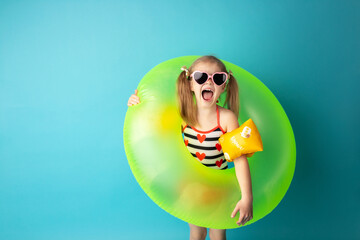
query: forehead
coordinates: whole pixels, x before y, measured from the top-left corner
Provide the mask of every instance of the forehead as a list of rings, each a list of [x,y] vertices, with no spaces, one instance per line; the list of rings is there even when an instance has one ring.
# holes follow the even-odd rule
[[[221,71],[220,67],[214,62],[200,62],[195,65],[193,71],[197,71],[195,70],[206,72],[210,74]]]

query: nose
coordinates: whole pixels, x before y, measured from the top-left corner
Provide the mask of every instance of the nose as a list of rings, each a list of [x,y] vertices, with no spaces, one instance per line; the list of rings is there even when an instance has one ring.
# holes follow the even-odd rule
[[[208,83],[210,80],[210,83],[214,83],[213,82],[212,76],[209,76],[209,77],[205,83]]]

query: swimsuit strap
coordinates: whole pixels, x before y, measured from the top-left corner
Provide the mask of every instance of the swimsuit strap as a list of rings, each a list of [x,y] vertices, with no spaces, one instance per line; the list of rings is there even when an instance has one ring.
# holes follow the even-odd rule
[[[220,123],[220,115],[218,105],[216,105],[217,117],[217,127],[220,128],[220,129],[224,134],[225,132],[221,126]],[[182,129],[182,131],[183,133],[188,125],[187,123]],[[200,131],[198,130],[193,127],[190,127],[196,130],[196,131]]]

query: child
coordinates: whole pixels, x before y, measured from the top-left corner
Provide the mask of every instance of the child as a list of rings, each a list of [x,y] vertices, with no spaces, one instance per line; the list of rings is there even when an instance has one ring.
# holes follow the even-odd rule
[[[238,88],[237,82],[231,72],[227,72],[224,64],[217,58],[213,56],[203,56],[194,61],[190,68],[182,67],[182,71],[178,77],[177,84],[178,101],[180,114],[183,120],[181,127],[183,131],[185,144],[194,157],[199,161],[206,166],[218,169],[227,169],[227,162],[221,159],[225,159],[217,139],[226,132],[230,132],[239,127],[237,116],[239,111]],[[234,160],[235,170],[242,194],[242,198],[237,204],[231,215],[232,219],[240,210],[240,216],[237,222],[239,226],[252,219],[253,215],[252,203],[253,203],[250,171],[246,156],[242,155]],[[190,240],[205,239],[207,234],[207,228],[194,225],[189,223],[190,229]],[[209,229],[209,235],[211,240],[226,239],[226,229]],[[226,90],[227,93],[226,102],[229,109],[224,108],[216,104],[219,97]],[[131,95],[128,102],[128,106],[140,103],[136,89],[135,94]],[[192,99],[195,95],[196,102]]]

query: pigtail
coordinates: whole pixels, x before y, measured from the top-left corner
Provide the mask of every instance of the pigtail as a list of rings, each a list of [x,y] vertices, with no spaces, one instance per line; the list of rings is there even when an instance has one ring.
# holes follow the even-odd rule
[[[232,74],[230,74],[229,83],[228,81],[227,88],[225,104],[227,104],[228,109],[230,109],[238,118],[239,116],[239,99],[238,86],[237,82],[235,78]]]
[[[197,108],[193,98],[193,96],[190,85],[188,73],[188,69],[186,69],[186,67],[181,68],[184,69],[180,74],[177,80],[176,89],[177,87],[177,99],[178,107],[180,115],[185,122],[190,125],[193,126],[197,125]]]

